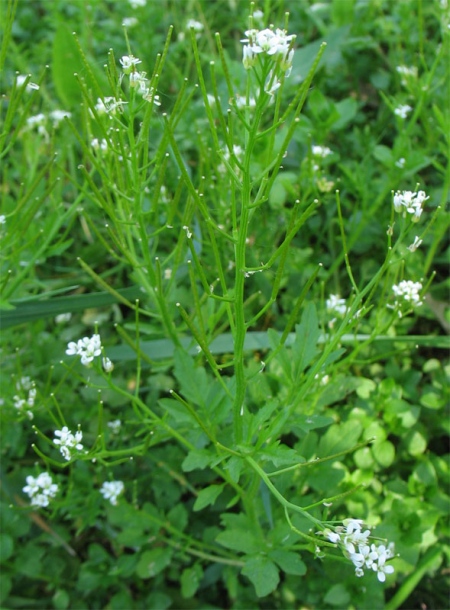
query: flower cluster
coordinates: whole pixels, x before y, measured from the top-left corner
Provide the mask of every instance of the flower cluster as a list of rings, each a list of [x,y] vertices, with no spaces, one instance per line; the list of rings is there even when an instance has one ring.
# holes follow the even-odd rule
[[[339,297],[339,295],[330,294],[329,298],[325,302],[327,312],[328,312],[335,316],[328,322],[328,327],[333,328],[338,316],[341,318],[347,313],[347,309],[346,300]]]
[[[343,521],[343,526],[339,526],[333,529],[325,529],[321,534],[325,536],[330,542],[337,544],[341,547],[345,556],[350,559],[355,567],[355,572],[356,576],[360,577],[364,575],[364,569],[371,569],[377,573],[377,577],[380,582],[384,582],[386,578],[386,574],[390,574],[394,572],[394,567],[385,562],[394,557],[394,546],[391,542],[387,547],[384,545],[369,544],[370,529],[366,529],[362,532],[363,521],[355,519],[347,519]]]
[[[22,377],[16,384],[16,389],[18,394],[13,396],[14,407],[20,412],[26,414],[29,419],[33,419],[34,415],[30,409],[34,406],[36,395],[35,381],[31,381],[29,377]],[[22,392],[22,396],[18,395]]]
[[[412,109],[412,107],[408,105],[399,105],[398,107],[394,109],[394,114],[398,116],[403,119],[405,119]]]
[[[77,342],[69,342],[66,352],[67,355],[77,355],[81,356],[81,363],[86,366],[87,366],[93,361],[95,356],[100,356],[102,352],[102,348],[101,344],[100,335],[94,334],[91,338],[85,337]]]
[[[99,140],[98,138],[94,138],[91,142],[91,147],[96,151],[104,152],[108,150],[108,143],[106,139],[103,139]]]
[[[411,191],[397,191],[394,195],[393,200],[395,211],[401,213],[402,211],[404,218],[407,213],[412,215],[411,221],[418,222],[423,210],[423,203],[429,198],[424,191],[413,192]]]
[[[82,437],[82,433],[80,429],[73,435],[66,425],[60,430],[56,430],[54,434],[55,434],[55,438],[53,439],[53,443],[58,446],[62,455],[66,460],[70,460],[72,457],[72,451],[80,451],[83,449],[83,445],[81,443]]]
[[[47,472],[42,473],[36,478],[32,476],[27,476],[26,481],[27,485],[23,488],[23,492],[27,494],[30,497],[32,506],[44,507],[48,506],[51,498],[54,498],[58,490],[58,485],[53,483],[51,477]]]
[[[118,434],[122,425],[122,423],[120,419],[117,419],[107,423],[107,427],[111,430],[113,434]]]
[[[140,72],[135,68],[138,64],[142,63],[141,60],[131,55],[126,55],[119,59],[124,73],[129,76],[129,83],[131,88],[136,88],[143,98],[145,100],[158,106],[160,106],[159,96],[155,94],[154,88],[148,86],[148,80],[146,77],[146,72]]]
[[[122,111],[124,106],[127,102],[122,101],[121,99],[117,99],[114,97],[109,96],[104,98],[97,98],[97,102],[95,105],[95,109],[99,115],[108,114],[115,114],[117,110]]]
[[[100,487],[100,492],[103,496],[105,500],[109,500],[112,505],[117,505],[117,499],[119,495],[123,492],[124,488],[124,483],[121,481],[112,481],[108,482],[104,482],[101,488]]]
[[[191,30],[194,30],[196,39],[199,39],[204,29],[204,27],[202,23],[194,19],[190,19],[186,22],[185,29],[188,34]],[[181,42],[185,40],[185,32],[181,31],[178,35],[177,39]]]
[[[403,280],[397,285],[393,285],[392,289],[396,297],[400,298],[400,301],[396,299],[395,306],[399,307],[406,302],[409,306],[418,307],[424,303],[421,301],[420,292],[423,287],[421,282],[416,282],[409,280]],[[401,312],[399,310],[399,316],[401,316]]]
[[[334,312],[342,316],[346,314],[347,310],[346,301],[345,299],[339,297],[338,295],[330,294],[329,298],[326,301],[326,307],[327,311]]]
[[[312,148],[312,155],[316,157],[325,158],[330,155],[333,154],[330,148],[318,145],[313,145]]]
[[[55,110],[46,115],[42,113],[32,116],[27,119],[27,124],[30,129],[36,127],[39,133],[45,137],[48,138],[47,125],[49,119],[52,123],[53,128],[58,128],[63,119],[71,117],[71,113],[66,111],[60,110]]]
[[[240,41],[247,44],[243,48],[243,62],[245,69],[249,69],[256,64],[258,56],[263,55],[270,57],[279,64],[281,70],[289,76],[292,66],[294,51],[292,45],[296,35],[287,35],[285,30],[278,29],[274,30],[268,28],[263,30],[251,29],[245,32],[246,37]],[[271,85],[271,94],[275,91],[279,82]],[[269,78],[270,83],[274,78]]]
[[[406,87],[408,79],[416,80],[418,75],[418,71],[416,66],[409,67],[407,66],[401,65],[396,67],[396,71],[397,71],[401,78],[401,84]]]

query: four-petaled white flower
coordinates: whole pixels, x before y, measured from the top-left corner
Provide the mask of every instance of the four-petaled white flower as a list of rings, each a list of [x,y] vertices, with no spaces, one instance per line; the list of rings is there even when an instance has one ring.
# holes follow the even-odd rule
[[[53,443],[59,447],[61,453],[66,460],[70,460],[72,456],[72,451],[80,451],[83,449],[83,445],[81,443],[82,437],[82,433],[80,429],[73,435],[66,425],[60,430],[56,430],[54,434],[55,438],[53,439]]]
[[[124,483],[121,481],[111,481],[109,482],[104,482],[100,488],[100,492],[103,496],[105,500],[109,500],[112,505],[117,505],[117,499],[119,495],[123,492],[124,488]]]
[[[36,478],[32,476],[27,476],[26,481],[27,485],[23,488],[23,492],[27,494],[30,497],[32,506],[45,507],[49,505],[49,500],[54,497],[58,491],[58,485],[53,483],[50,475],[46,472],[42,473]]]
[[[142,63],[140,59],[137,58],[132,55],[125,55],[120,59],[120,63],[125,74],[130,74],[130,73],[135,71],[135,66],[141,63]]]

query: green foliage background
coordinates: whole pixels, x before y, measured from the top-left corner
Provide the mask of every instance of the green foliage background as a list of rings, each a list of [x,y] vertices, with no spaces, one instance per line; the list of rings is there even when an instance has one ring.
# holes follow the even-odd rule
[[[240,512],[234,485],[252,482],[250,469],[237,457],[219,461],[197,419],[227,442],[231,439],[231,401],[196,350],[190,327],[176,306],[180,302],[193,326],[198,324],[223,372],[223,387],[232,394],[233,337],[222,303],[204,298],[203,284],[193,277],[187,258],[200,257],[208,281],[217,282],[214,245],[190,202],[177,165],[170,159],[150,180],[125,184],[131,193],[146,188],[142,210],[149,215],[148,258],[158,256],[157,273],[170,268],[173,276],[161,287],[169,321],[166,325],[143,290],[146,253],[134,268],[125,257],[108,208],[121,205],[119,197],[108,195],[108,177],[119,174],[118,156],[100,162],[87,150],[90,139],[103,137],[104,126],[90,120],[82,85],[93,100],[112,94],[109,75],[128,50],[121,22],[134,15],[138,23],[126,31],[131,49],[151,75],[157,54],[162,52],[170,25],[174,28],[158,87],[161,102],[147,146],[150,160],[160,154],[165,132],[162,112],[175,117],[174,135],[188,175],[207,197],[218,224],[230,227],[230,186],[221,178],[201,94],[186,22],[191,17],[205,26],[197,45],[209,89],[213,85],[207,67],[214,58],[223,113],[228,109],[228,95],[214,37],[219,31],[233,84],[244,80],[241,37],[248,26],[249,3],[239,0],[151,1],[133,10],[128,2],[3,1],[1,195],[6,224],[1,226],[2,420],[0,603],[4,608],[234,608],[446,608],[448,588],[449,434],[448,391],[448,241],[449,59],[448,12],[444,2],[415,0],[262,1],[266,22],[281,28],[289,11],[289,32],[297,34],[293,71],[284,88],[283,99],[293,98],[312,66],[322,41],[327,43],[299,123],[269,197],[249,232],[249,265],[258,267],[283,241],[296,201],[321,203],[291,240],[282,277],[277,278],[278,260],[268,272],[253,274],[245,293],[248,311],[255,315],[271,298],[274,282],[280,281],[278,297],[252,325],[245,346],[250,412],[244,424],[248,439],[257,439],[258,462],[268,471],[287,469],[272,481],[289,501],[303,507],[345,493],[327,509],[320,505],[311,511],[318,518],[359,518],[376,527],[375,535],[396,541],[395,573],[384,588],[373,574],[358,580],[350,563],[337,555],[314,558],[314,547],[288,527],[283,511],[258,478],[250,486],[252,508]],[[393,190],[414,190],[417,183],[430,196],[418,231],[424,242],[414,254],[407,250],[415,235],[410,229],[362,320],[340,335],[326,362],[327,383],[322,383],[323,369],[304,386],[304,378],[329,346],[325,337],[333,334],[324,302],[329,293],[355,296],[346,266],[346,251],[357,286],[368,284],[384,263]],[[30,512],[22,491],[26,476],[43,467],[31,444],[57,462],[58,455],[13,408],[16,379],[29,374],[39,389],[33,424],[48,437],[55,426],[55,402],[72,428],[82,425],[86,447],[94,446],[100,430],[109,452],[52,472],[65,492],[46,511]],[[114,387],[105,387],[100,370],[85,371],[64,355],[66,343],[91,333],[99,320],[102,341],[115,364]],[[425,306],[399,319],[388,307],[391,285],[405,276],[428,285]],[[26,117],[59,109],[73,114],[45,137],[26,127]],[[126,493],[117,506],[107,505],[97,490],[109,478],[125,481]],[[166,430],[148,419],[145,431],[130,394],[156,411]],[[224,240],[219,254],[226,281],[232,282],[232,246]],[[40,91],[16,93],[15,73],[30,74]],[[259,375],[294,312],[296,316],[287,342]],[[252,161],[255,174],[264,169],[268,150],[262,142]],[[311,156],[311,145],[329,146],[333,153],[319,162]],[[299,512],[291,516],[295,529],[311,533],[310,523]],[[419,76],[403,81],[396,66],[417,66]],[[169,392],[173,390],[196,408],[197,420]],[[400,104],[409,104],[413,111],[405,121],[392,112]],[[57,325],[53,316],[70,311],[73,315],[69,324]],[[115,418],[124,422],[119,436],[105,426]],[[133,305],[138,297],[144,311],[137,328]],[[167,429],[177,430],[191,447],[175,442]],[[311,279],[312,289],[296,309],[303,287]],[[187,244],[183,225],[193,228],[192,249]],[[336,204],[335,189],[340,190],[341,224]],[[296,403],[289,416],[277,407]],[[166,203],[160,193],[163,183],[169,195]],[[285,132],[280,128],[274,139],[281,142]]]

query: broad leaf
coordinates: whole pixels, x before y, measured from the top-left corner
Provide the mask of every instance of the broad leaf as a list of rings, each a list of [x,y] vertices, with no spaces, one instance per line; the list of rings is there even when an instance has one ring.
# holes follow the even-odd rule
[[[254,586],[258,597],[263,597],[268,595],[276,589],[279,583],[279,571],[277,567],[268,557],[262,555],[258,555],[247,560],[242,572],[246,576],[247,576]]]

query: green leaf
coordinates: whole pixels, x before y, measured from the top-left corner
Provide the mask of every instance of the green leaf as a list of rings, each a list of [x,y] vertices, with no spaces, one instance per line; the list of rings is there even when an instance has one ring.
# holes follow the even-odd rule
[[[358,110],[358,103],[352,98],[347,98],[343,100],[336,103],[335,106],[339,114],[339,119],[333,124],[332,129],[333,131],[338,130],[343,128],[354,119]],[[340,2],[341,4],[345,3]]]
[[[301,576],[306,573],[306,566],[297,553],[291,551],[279,550],[274,550],[269,553],[269,557],[274,560],[283,571],[288,574],[297,575]]]
[[[225,469],[228,471],[233,482],[238,483],[242,469],[244,465],[243,459],[235,456],[232,456],[225,465]]]
[[[262,543],[258,538],[254,530],[254,526],[248,517],[243,514],[236,514],[226,513],[221,515],[221,519],[226,529],[216,537],[216,541],[227,548],[249,554],[260,552]]]
[[[140,578],[144,579],[153,577],[167,567],[170,563],[172,556],[172,550],[168,548],[156,548],[151,550],[150,550],[143,553],[136,568],[136,573]]]
[[[7,560],[12,556],[14,547],[14,542],[12,537],[7,534],[0,534],[0,562],[3,562]]]
[[[389,467],[394,461],[395,457],[395,448],[393,444],[387,440],[372,445],[371,450],[375,459],[379,464],[385,468]]]
[[[70,603],[70,597],[66,590],[58,589],[54,594],[52,598],[53,607],[57,610],[65,610],[69,607]]]
[[[282,444],[278,440],[269,447],[260,450],[258,454],[262,460],[267,460],[273,463],[276,468],[283,466],[304,463],[306,459],[300,455],[297,451]]]
[[[195,511],[199,511],[206,507],[206,506],[213,505],[218,497],[222,492],[224,488],[224,484],[220,485],[211,485],[200,491],[194,504],[193,509]]]
[[[330,427],[321,439],[319,446],[318,454],[321,458],[327,456],[350,449],[356,445],[361,434],[362,430],[362,425],[358,421],[352,420],[341,424],[336,424]]]
[[[308,416],[303,414],[292,417],[290,423],[293,430],[297,429],[300,431],[302,436],[312,430],[328,426],[334,422],[333,418],[329,416],[314,414]]]
[[[184,472],[190,472],[196,469],[200,469],[201,470],[205,468],[214,460],[216,456],[212,455],[209,451],[205,450],[197,450],[195,451],[190,451],[182,463],[182,468]]]
[[[15,309],[4,311],[6,310],[0,310],[0,326],[3,330],[21,324],[36,320],[55,316],[62,313],[71,313],[83,311],[89,308],[107,307],[119,301],[110,292],[100,292],[81,295],[73,295],[69,297],[50,298],[45,294],[19,301],[12,301],[9,305]],[[115,291],[127,300],[132,300],[143,295],[138,287],[132,287]]]
[[[416,456],[422,454],[425,450],[427,446],[427,442],[423,435],[418,431],[411,431],[411,433],[407,435],[406,442],[408,451],[411,455]]]
[[[277,567],[268,557],[262,555],[258,555],[247,560],[243,569],[242,570],[242,574],[248,577],[254,586],[258,597],[263,597],[268,595],[276,589],[279,583],[279,571]]]
[[[81,90],[75,74],[79,75],[86,84],[87,89],[91,91],[94,101],[98,97],[99,89],[99,82],[106,85],[106,78],[97,65],[98,62],[90,61],[89,64],[90,71],[87,69],[86,62],[76,42],[75,37],[72,31],[65,23],[61,22],[58,26],[53,39],[52,60],[52,70],[53,82],[58,95],[66,110],[70,110],[79,106],[82,98]]]
[[[341,608],[348,607],[351,597],[349,593],[343,584],[336,584],[331,587],[328,591],[324,598],[324,601],[333,606]]]
[[[252,532],[241,529],[231,529],[220,533],[216,538],[216,541],[223,546],[229,549],[240,552],[249,554],[250,553],[254,553],[259,551],[261,545]]]
[[[320,334],[316,309],[314,303],[308,303],[303,313],[300,325],[296,325],[295,341],[292,347],[292,351],[294,372],[294,379],[309,365],[316,354],[317,350],[317,344]]]
[[[203,570],[199,564],[195,564],[193,567],[183,570],[181,577],[181,591],[182,597],[186,599],[191,598],[194,596],[199,586],[201,579],[203,575]]]
[[[205,401],[209,388],[208,380],[205,369],[195,365],[194,359],[183,350],[177,349],[174,355],[175,364],[174,369],[175,376],[180,384],[181,392],[186,399],[200,406],[205,407]]]
[[[374,147],[373,154],[376,160],[377,160],[385,166],[389,168],[393,166],[394,161],[391,149],[383,145],[378,145]]]

